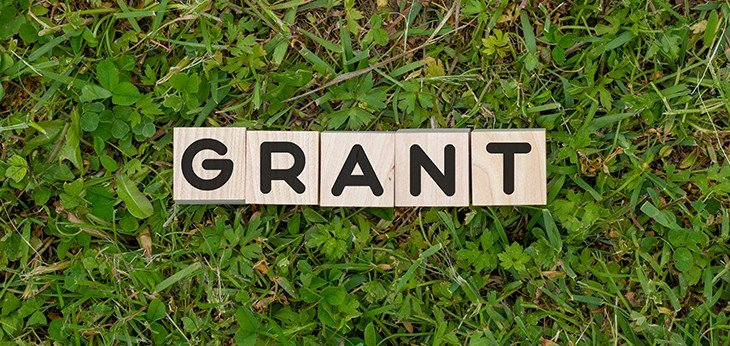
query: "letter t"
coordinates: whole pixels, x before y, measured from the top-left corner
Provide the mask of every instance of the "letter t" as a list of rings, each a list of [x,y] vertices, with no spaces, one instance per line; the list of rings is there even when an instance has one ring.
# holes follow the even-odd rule
[[[532,148],[530,144],[525,142],[498,142],[496,143],[489,143],[486,147],[487,152],[494,154],[503,154],[503,190],[505,194],[510,195],[514,192],[514,179],[515,175],[514,160],[514,154],[525,154],[530,152]]]

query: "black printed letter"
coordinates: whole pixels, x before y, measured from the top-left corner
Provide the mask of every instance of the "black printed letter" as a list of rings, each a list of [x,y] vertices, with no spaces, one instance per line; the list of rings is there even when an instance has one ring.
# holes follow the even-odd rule
[[[514,192],[514,177],[515,173],[514,164],[514,154],[525,154],[531,152],[531,146],[529,143],[519,142],[511,143],[513,142],[504,142],[502,143],[490,143],[486,146],[486,150],[490,153],[495,154],[503,153],[503,189],[504,193],[509,195]]]
[[[221,155],[225,155],[228,150],[224,144],[214,139],[207,138],[198,140],[194,142],[187,148],[183,154],[181,163],[183,176],[192,186],[200,190],[209,191],[215,190],[223,186],[230,178],[233,172],[233,161],[226,159],[206,159],[202,161],[202,167],[207,170],[219,170],[220,172],[215,178],[209,179],[201,179],[194,171],[192,165],[194,157],[201,151],[206,150],[212,150]]]
[[[454,195],[456,186],[455,177],[455,147],[450,144],[445,146],[444,151],[444,164],[445,166],[443,175],[433,162],[419,146],[414,144],[410,148],[410,192],[412,196],[418,196],[421,192],[421,167],[423,167],[428,175],[432,178],[446,195],[450,197]]]
[[[351,150],[338,176],[332,189],[333,196],[340,196],[346,186],[369,186],[375,196],[381,196],[384,191],[372,166],[364,150],[361,145],[355,145]],[[363,174],[361,175],[353,175],[352,173],[356,165],[359,165]]]
[[[263,142],[260,146],[260,186],[261,192],[266,194],[271,192],[273,180],[283,180],[299,194],[305,193],[305,186],[298,178],[305,166],[306,160],[304,153],[300,147],[294,143],[290,142]],[[271,165],[272,153],[289,153],[294,159],[294,163],[292,167],[287,169],[272,169]]]

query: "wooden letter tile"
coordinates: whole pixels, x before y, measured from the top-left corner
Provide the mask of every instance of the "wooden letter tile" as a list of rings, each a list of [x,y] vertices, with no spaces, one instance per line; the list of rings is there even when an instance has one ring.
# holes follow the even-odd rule
[[[319,182],[319,132],[307,131],[249,131],[247,135],[246,156],[247,161],[246,184],[247,202],[251,204],[314,205],[318,204]]]
[[[492,206],[505,205],[545,205],[547,200],[546,191],[546,138],[544,129],[516,129],[512,130],[476,130],[472,132],[471,145],[472,179],[472,200],[474,205]]]
[[[400,130],[396,134],[396,206],[469,206],[469,129],[439,129],[437,130]]]
[[[173,128],[173,198],[177,203],[186,204],[208,204],[221,203],[240,204],[245,202],[245,160],[246,128]]]
[[[382,207],[394,207],[395,148],[395,133],[391,132],[322,132],[321,139],[320,206]]]

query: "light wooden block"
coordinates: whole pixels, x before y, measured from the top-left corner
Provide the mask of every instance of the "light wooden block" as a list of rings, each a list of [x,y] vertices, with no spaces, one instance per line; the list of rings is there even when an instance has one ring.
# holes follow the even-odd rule
[[[396,206],[408,207],[413,206],[469,206],[469,129],[437,129],[435,130],[401,130],[396,132]],[[445,192],[423,167],[419,167],[411,172],[412,152],[419,149],[426,155],[437,169],[436,176],[442,175],[452,188],[448,188]],[[420,170],[420,192],[412,186],[411,174],[417,174]],[[454,166],[447,171],[447,162]],[[417,151],[419,158],[422,153]],[[449,154],[447,161],[447,150]]]
[[[251,204],[306,205],[318,205],[319,181],[319,132],[309,131],[249,131],[247,135],[246,156],[246,173],[247,181],[246,188],[247,202]],[[287,147],[275,149],[270,155],[271,171],[295,169],[295,156],[290,152],[296,152],[302,154],[304,159],[303,166],[292,182],[281,180],[272,180],[268,190],[266,182],[270,180],[266,176],[265,162],[266,158],[265,147],[271,145]],[[295,190],[301,187],[300,191]]]
[[[240,204],[245,203],[245,160],[246,128],[174,128],[173,133],[173,198],[177,203],[186,204],[213,204],[217,203]],[[204,165],[220,166],[221,165],[233,166],[231,170],[214,168],[205,169]],[[183,172],[183,164],[192,167],[192,171]],[[224,180],[229,171],[230,177]]]
[[[545,205],[547,200],[546,187],[546,142],[545,129],[514,129],[510,130],[476,130],[472,132],[471,142],[472,176],[472,201],[474,205],[490,206],[509,205]],[[509,159],[505,161],[505,155],[500,153],[500,146],[506,143],[521,143],[522,148],[512,147],[526,152],[525,143],[529,145],[529,153],[513,153],[514,177],[512,184],[505,170],[505,163],[509,165]],[[498,151],[492,153],[488,151]]]
[[[321,132],[320,205],[328,207],[342,206],[359,207],[393,207],[395,202],[394,196],[395,158],[395,132]],[[355,181],[350,182],[355,184],[344,187],[342,183],[347,181],[348,177],[354,177]],[[349,157],[351,161],[346,166]]]

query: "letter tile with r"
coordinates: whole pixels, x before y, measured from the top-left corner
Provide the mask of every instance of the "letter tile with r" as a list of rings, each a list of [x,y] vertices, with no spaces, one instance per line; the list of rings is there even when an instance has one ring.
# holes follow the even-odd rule
[[[319,201],[319,132],[311,131],[248,131],[246,145],[246,192],[248,204],[305,205],[316,205]]]

